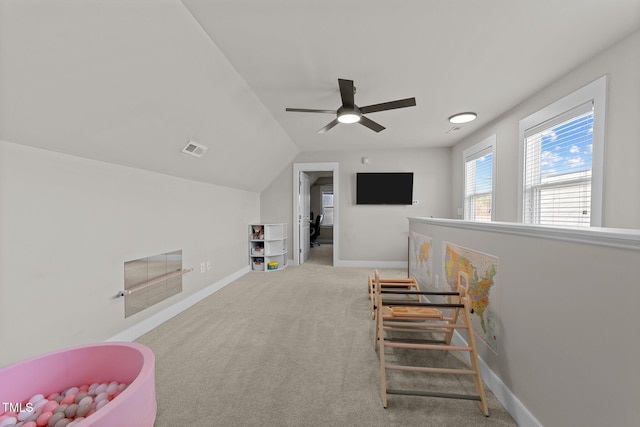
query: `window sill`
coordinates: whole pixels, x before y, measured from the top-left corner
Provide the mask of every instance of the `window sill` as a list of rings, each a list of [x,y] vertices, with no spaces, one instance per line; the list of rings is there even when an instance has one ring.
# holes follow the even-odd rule
[[[410,222],[424,223],[433,225],[483,231],[504,233],[518,235],[567,241],[640,251],[640,230],[597,227],[577,228],[546,226],[505,222],[478,222],[453,219],[417,217],[408,217]]]

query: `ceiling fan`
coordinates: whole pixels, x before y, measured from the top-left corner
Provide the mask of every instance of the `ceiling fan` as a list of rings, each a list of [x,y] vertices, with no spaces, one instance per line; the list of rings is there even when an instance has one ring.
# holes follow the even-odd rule
[[[416,106],[415,98],[410,98],[366,106],[362,107],[358,107],[354,102],[355,89],[353,80],[338,79],[339,87],[342,100],[342,106],[336,110],[303,109],[301,108],[285,108],[289,112],[299,112],[318,113],[337,114],[338,117],[317,132],[323,134],[340,123],[354,123],[358,122],[363,125],[376,132],[383,131],[385,127],[366,117],[363,114],[408,107]]]

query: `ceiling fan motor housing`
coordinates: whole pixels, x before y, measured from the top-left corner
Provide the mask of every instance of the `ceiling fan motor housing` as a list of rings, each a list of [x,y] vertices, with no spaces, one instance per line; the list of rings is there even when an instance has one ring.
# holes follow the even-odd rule
[[[354,123],[359,121],[361,117],[361,112],[359,108],[355,106],[351,108],[342,106],[337,110],[337,114],[338,120],[342,123]]]

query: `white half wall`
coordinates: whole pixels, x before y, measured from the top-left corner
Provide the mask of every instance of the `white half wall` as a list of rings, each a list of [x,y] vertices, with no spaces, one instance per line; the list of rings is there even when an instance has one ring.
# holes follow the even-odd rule
[[[259,220],[259,193],[228,188],[95,161],[7,142],[0,142],[0,343],[0,366],[64,347],[99,341],[115,336],[168,308],[189,301],[208,287],[246,268],[248,264],[247,224]],[[124,287],[124,262],[179,249],[183,250],[183,267],[195,269],[183,277],[183,292],[125,319],[123,299],[115,296]],[[200,263],[211,261],[211,270],[200,273]]]
[[[529,226],[512,223],[482,223],[445,219],[411,218],[410,230],[431,238],[432,279],[439,275],[438,288],[446,289],[443,241],[498,257],[497,274],[493,277],[495,284],[487,294],[490,302],[497,301],[496,330],[497,354],[478,339],[478,352],[483,361],[487,383],[521,426],[635,426],[640,418],[640,371],[637,367],[637,356],[640,352],[636,319],[637,306],[640,296],[637,267],[640,263],[640,230],[593,228],[587,230]],[[475,296],[486,297],[486,293],[478,292]],[[473,270],[481,274],[480,265]]]

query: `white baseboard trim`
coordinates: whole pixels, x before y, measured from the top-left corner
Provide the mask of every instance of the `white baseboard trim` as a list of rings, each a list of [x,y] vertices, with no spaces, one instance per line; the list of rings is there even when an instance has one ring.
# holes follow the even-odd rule
[[[251,271],[251,267],[247,266],[227,276],[199,291],[147,318],[106,340],[107,341],[122,341],[131,342],[182,312],[236,280]]]
[[[513,418],[520,427],[544,427],[530,412],[502,381],[479,356],[480,369],[482,378],[485,384],[496,397],[507,411]],[[456,331],[452,339],[452,343],[463,346],[468,345],[465,339]],[[467,363],[470,363],[468,352],[461,355],[466,359]]]
[[[339,260],[335,266],[338,267],[370,268],[397,268],[408,269],[408,261],[363,261]]]

